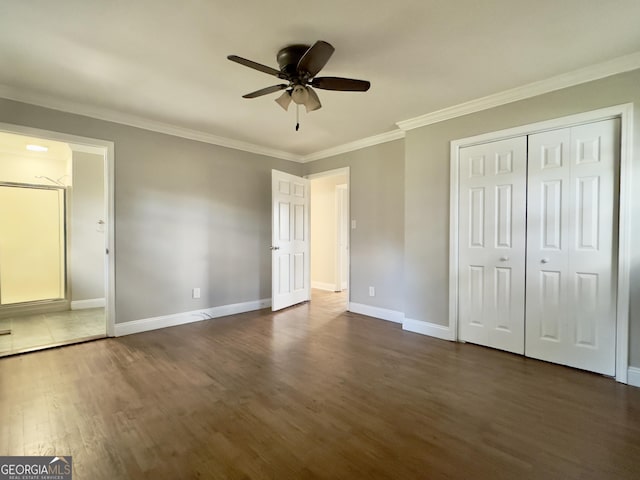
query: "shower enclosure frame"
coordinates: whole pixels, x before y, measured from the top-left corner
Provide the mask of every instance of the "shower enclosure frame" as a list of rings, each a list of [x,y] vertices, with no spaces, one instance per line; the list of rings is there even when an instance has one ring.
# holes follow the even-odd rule
[[[70,284],[68,276],[69,268],[68,233],[67,229],[69,224],[68,197],[67,187],[63,185],[48,185],[17,182],[8,182],[0,180],[0,187],[4,187],[47,190],[56,190],[62,193],[62,237],[63,247],[61,250],[62,259],[61,260],[61,269],[63,298],[56,298],[33,300],[4,304],[2,302],[2,280],[0,276],[0,317],[4,317],[17,313],[33,313],[63,311],[69,309],[70,301]]]

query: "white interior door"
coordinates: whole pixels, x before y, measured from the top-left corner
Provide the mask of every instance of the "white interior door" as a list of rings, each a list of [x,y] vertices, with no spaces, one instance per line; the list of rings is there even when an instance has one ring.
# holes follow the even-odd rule
[[[460,151],[459,252],[459,332],[461,340],[522,354],[524,353],[525,235],[526,197],[526,136],[463,148]]]
[[[617,226],[617,179],[619,124],[618,119],[536,134],[529,136],[527,249],[526,349],[527,356],[610,375],[615,375],[615,338],[616,260],[615,249]]]
[[[309,232],[309,180],[272,169],[272,310],[278,310],[310,299],[310,262],[309,255],[310,251]]]

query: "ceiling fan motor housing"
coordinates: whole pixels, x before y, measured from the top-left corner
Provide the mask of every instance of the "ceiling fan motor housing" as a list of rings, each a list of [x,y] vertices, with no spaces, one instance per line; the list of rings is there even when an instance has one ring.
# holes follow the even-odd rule
[[[277,55],[277,60],[280,70],[288,76],[295,78],[297,75],[297,66],[300,60],[310,47],[309,45],[296,44],[282,48]]]

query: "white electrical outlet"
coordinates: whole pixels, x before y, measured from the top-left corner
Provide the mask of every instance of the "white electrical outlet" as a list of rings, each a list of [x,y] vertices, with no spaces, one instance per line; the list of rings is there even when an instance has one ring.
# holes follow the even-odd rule
[[[351,227],[352,229],[356,229],[356,221],[357,220],[353,219],[351,221]]]
[[[198,287],[192,289],[192,297],[193,299],[197,299],[201,298],[201,289]]]
[[[375,295],[375,287],[371,286],[369,288],[369,296],[374,297]]]

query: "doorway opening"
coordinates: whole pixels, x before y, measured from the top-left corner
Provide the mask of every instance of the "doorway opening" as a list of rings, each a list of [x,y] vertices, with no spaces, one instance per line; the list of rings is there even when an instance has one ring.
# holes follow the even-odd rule
[[[349,168],[341,168],[307,176],[310,181],[310,219],[311,229],[310,267],[312,297],[339,305],[346,311],[348,307],[349,295],[349,268],[350,260],[349,237],[349,181]]]
[[[111,288],[113,262],[109,261],[106,253],[111,242],[112,230],[108,228],[111,213],[110,202],[112,198],[109,176],[113,147],[111,143],[0,123],[0,357],[105,337],[113,330]]]

